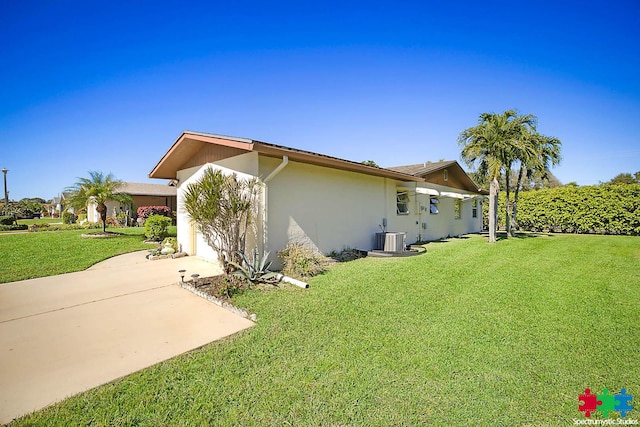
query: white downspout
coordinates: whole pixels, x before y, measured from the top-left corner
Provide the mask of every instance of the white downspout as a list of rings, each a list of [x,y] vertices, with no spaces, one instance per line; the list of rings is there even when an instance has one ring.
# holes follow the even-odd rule
[[[267,246],[267,234],[268,212],[268,183],[283,169],[287,166],[289,160],[287,156],[283,156],[282,161],[263,181],[264,186],[263,189],[263,245],[262,252],[265,253]]]
[[[264,184],[266,184],[276,176],[288,163],[288,156],[283,156],[282,161],[263,181]]]

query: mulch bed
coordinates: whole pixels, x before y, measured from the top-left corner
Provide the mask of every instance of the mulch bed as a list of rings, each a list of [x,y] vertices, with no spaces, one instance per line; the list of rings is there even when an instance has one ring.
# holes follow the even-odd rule
[[[82,234],[81,237],[90,238],[109,238],[123,236],[123,234],[114,232],[96,232],[92,233]]]
[[[231,275],[217,275],[219,276],[200,277],[191,281],[191,285],[200,291],[230,303],[230,295],[241,292],[248,289],[248,283],[240,277]]]
[[[229,297],[229,296],[249,288],[247,282],[236,276],[230,276],[220,275],[218,276],[204,277],[184,282],[180,285],[185,289],[224,308],[253,321],[257,321],[257,316],[248,312],[241,308],[234,306]]]

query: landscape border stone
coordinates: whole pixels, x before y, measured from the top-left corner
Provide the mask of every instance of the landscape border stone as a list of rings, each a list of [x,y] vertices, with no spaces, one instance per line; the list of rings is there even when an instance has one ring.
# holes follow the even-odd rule
[[[237,307],[231,304],[205,292],[199,290],[189,282],[178,282],[176,283],[184,289],[189,291],[196,295],[209,301],[242,317],[246,318],[254,322],[258,321],[257,320],[257,315],[253,313],[249,313],[245,310]]]

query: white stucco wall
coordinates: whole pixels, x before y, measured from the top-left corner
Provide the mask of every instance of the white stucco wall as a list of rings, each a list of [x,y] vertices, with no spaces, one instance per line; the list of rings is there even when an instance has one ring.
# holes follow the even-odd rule
[[[456,198],[441,196],[436,196],[439,201],[438,206],[439,214],[430,214],[430,195],[417,193],[416,187],[429,188],[440,192],[449,192],[471,196],[475,194],[453,188],[427,183],[402,183],[389,180],[386,190],[388,224],[387,231],[392,232],[402,231],[407,233],[407,243],[412,243],[418,241],[428,241],[450,236],[456,236],[469,233],[480,232],[482,228],[481,206],[478,205],[478,218],[472,218],[471,199],[462,200],[461,216],[458,220],[454,216]],[[409,196],[409,214],[396,214],[396,199],[397,191],[407,191]],[[424,223],[427,228],[422,228]]]
[[[386,211],[385,204],[385,179],[361,174],[294,162],[290,162],[287,166],[267,184],[266,195],[267,211],[267,249],[273,253],[281,249],[289,242],[305,244],[325,254],[334,250],[339,251],[347,247],[363,249],[371,249],[374,243],[375,233],[379,231]],[[267,176],[281,163],[281,159],[260,157],[260,176]]]
[[[380,232],[383,219],[387,221],[386,231],[407,232],[407,243],[482,231],[482,211],[479,203],[477,219],[471,216],[471,199],[462,201],[462,215],[460,219],[454,219],[454,198],[439,197],[439,214],[429,214],[429,195],[416,194],[416,186],[464,194],[461,190],[425,183],[406,182],[290,161],[287,165],[264,186],[259,209],[258,235],[254,241],[261,251],[269,250],[275,268],[279,267],[276,253],[290,242],[302,243],[325,254],[347,248],[370,250],[375,246],[375,233]],[[218,258],[216,254],[196,231],[183,207],[184,190],[188,184],[200,179],[206,168],[212,167],[247,178],[258,176],[262,181],[282,163],[282,159],[260,156],[256,153],[249,153],[202,166],[179,171],[177,177],[180,183],[178,190],[178,241],[187,253],[213,259]],[[396,211],[396,194],[399,189],[406,189],[409,193],[409,215],[398,215]],[[424,221],[426,229],[421,228]]]
[[[97,203],[93,202],[89,202],[87,206],[87,221],[95,223],[99,222],[101,219],[99,214],[97,211]],[[119,202],[109,200],[105,204],[107,208],[107,216],[116,216],[119,211],[121,206]]]
[[[201,179],[203,175],[208,168],[218,169],[227,174],[235,173],[240,179],[251,179],[255,177],[251,175],[240,171],[240,169],[257,171],[257,154],[255,153],[249,153],[249,155],[241,155],[227,160],[231,160],[235,159],[235,161],[223,161],[216,163],[211,163],[201,166],[178,171],[177,176],[180,183],[177,192],[177,205],[178,210],[177,225],[177,236],[178,242],[182,249],[190,255],[195,255],[214,260],[218,259],[218,255],[209,245],[206,240],[201,234],[196,232],[196,228],[187,212],[184,208],[184,194],[189,184],[194,183]],[[248,246],[255,246],[256,237],[253,235],[247,235]],[[218,163],[223,163],[234,168],[233,170]],[[253,167],[251,162],[256,163]]]

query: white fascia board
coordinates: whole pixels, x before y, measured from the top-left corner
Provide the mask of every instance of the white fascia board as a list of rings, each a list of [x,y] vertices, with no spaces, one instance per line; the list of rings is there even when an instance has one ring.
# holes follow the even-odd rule
[[[440,193],[441,197],[446,197],[460,199],[464,199],[466,198],[465,195],[461,194],[462,193],[448,192],[444,192],[444,191]]]
[[[418,194],[422,194],[435,196],[439,196],[441,193],[434,189],[421,187],[417,187],[416,189],[416,193]]]

